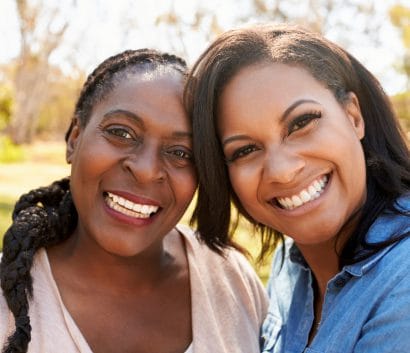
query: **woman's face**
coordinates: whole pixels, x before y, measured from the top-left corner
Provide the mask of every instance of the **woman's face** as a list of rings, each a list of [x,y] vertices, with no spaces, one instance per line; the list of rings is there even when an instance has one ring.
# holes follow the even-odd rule
[[[164,236],[176,225],[192,199],[197,183],[192,159],[191,144],[191,128],[182,104],[182,80],[180,74],[164,71],[155,71],[145,74],[143,72],[126,75],[102,101],[95,104],[88,124],[83,129],[77,124],[69,137],[67,155],[68,162],[72,164],[71,189],[73,197],[79,216],[79,223],[76,231],[78,236],[91,239],[108,252],[122,256],[132,256],[151,248],[158,249]]]
[[[303,68],[281,64],[264,64],[244,68],[227,84],[220,97],[218,115],[220,137],[228,166],[231,182],[235,192],[246,211],[257,221],[294,238],[295,242],[301,244],[317,244],[334,239],[345,223],[363,204],[366,194],[366,176],[364,155],[360,141],[364,135],[364,124],[356,96],[351,93],[347,103],[342,107],[330,91]]]

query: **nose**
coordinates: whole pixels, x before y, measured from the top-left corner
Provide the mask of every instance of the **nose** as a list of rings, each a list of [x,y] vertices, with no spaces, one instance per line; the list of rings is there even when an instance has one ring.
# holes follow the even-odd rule
[[[295,180],[296,176],[302,171],[306,163],[304,158],[297,151],[293,151],[286,147],[281,148],[277,148],[269,150],[265,157],[263,172],[263,178],[265,182],[274,183],[279,183],[286,184],[290,183]]]
[[[136,181],[141,184],[153,182],[160,182],[164,180],[166,176],[166,173],[160,152],[155,148],[149,146],[145,146],[136,153],[131,154],[126,157],[123,161],[123,168],[133,175]]]

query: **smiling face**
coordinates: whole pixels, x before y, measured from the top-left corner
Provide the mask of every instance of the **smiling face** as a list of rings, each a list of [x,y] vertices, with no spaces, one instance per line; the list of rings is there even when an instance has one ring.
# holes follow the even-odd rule
[[[122,256],[132,256],[151,248],[158,249],[164,236],[174,227],[184,213],[192,198],[196,187],[196,178],[191,153],[191,131],[187,116],[182,105],[182,91],[183,87],[181,75],[171,70],[157,70],[146,74],[142,71],[127,75],[118,82],[110,93],[94,106],[88,124],[82,129],[77,122],[68,139],[67,160],[72,164],[71,181],[71,191],[79,216],[79,221],[76,233],[79,239],[91,239],[108,252]]]
[[[366,193],[366,176],[364,156],[360,140],[364,135],[364,124],[356,97],[352,92],[343,107],[335,98],[331,91],[311,76],[309,72],[300,67],[276,63],[255,65],[241,69],[225,87],[219,100],[218,121],[219,132],[233,188],[241,203],[250,216],[259,222],[292,237],[299,244],[316,244],[333,240],[342,227],[364,202]]]

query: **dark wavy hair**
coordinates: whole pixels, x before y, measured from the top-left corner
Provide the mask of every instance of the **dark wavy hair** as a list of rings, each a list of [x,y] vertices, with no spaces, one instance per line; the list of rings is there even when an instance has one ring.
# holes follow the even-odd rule
[[[217,124],[219,96],[230,81],[242,68],[263,63],[279,63],[302,67],[332,92],[339,103],[344,105],[349,92],[354,92],[358,98],[365,123],[365,137],[361,140],[365,156],[367,175],[367,198],[361,210],[357,227],[343,248],[340,257],[342,263],[352,263],[364,258],[358,252],[359,247],[368,250],[365,256],[369,256],[383,247],[405,236],[400,234],[386,242],[377,244],[367,244],[366,233],[373,222],[383,211],[390,210],[396,213],[401,213],[394,203],[398,196],[409,192],[410,182],[410,167],[409,150],[402,130],[394,114],[389,100],[376,78],[357,60],[345,50],[322,36],[291,25],[260,25],[241,29],[227,31],[214,41],[199,58],[192,68],[184,93],[184,101],[193,126],[194,157],[198,172],[199,185],[197,203],[191,222],[197,224],[198,230],[203,236],[216,235],[224,242],[231,237],[235,227],[230,228],[231,202],[242,216],[248,219],[262,235],[262,248],[260,258],[272,251],[277,244],[283,241],[283,234],[275,230],[253,220],[242,206],[230,183],[227,166],[218,136]]]
[[[20,197],[15,206],[12,216],[12,224],[5,234],[3,242],[3,252],[0,265],[0,284],[8,306],[15,319],[15,331],[9,337],[6,345],[2,348],[3,353],[27,352],[28,346],[31,339],[31,328],[29,315],[29,301],[33,294],[32,279],[30,272],[35,254],[38,249],[57,244],[68,238],[73,232],[77,224],[78,215],[70,193],[70,182],[68,177],[50,185],[33,190]],[[66,134],[66,142],[74,125],[74,121],[78,120],[81,127],[85,127],[89,120],[94,105],[104,99],[127,74],[145,70],[154,71],[161,67],[174,70],[186,76],[187,68],[185,61],[177,56],[148,49],[128,50],[108,58],[99,65],[88,77],[84,84],[76,105],[71,124]]]

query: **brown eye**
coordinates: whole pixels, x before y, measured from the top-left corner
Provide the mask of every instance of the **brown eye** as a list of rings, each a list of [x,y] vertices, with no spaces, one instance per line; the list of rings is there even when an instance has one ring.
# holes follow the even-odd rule
[[[321,118],[321,112],[316,112],[312,113],[304,114],[300,116],[299,116],[290,123],[288,130],[288,135],[292,134],[294,132],[302,129],[311,123],[311,122]]]
[[[132,139],[133,137],[131,133],[127,129],[119,127],[110,127],[112,128],[108,128],[107,131],[108,133],[117,137],[123,138],[126,139]]]
[[[165,151],[165,154],[169,162],[176,167],[185,167],[191,165],[192,165],[193,160],[193,156],[191,150],[185,147],[181,146],[174,146]]]
[[[253,152],[258,150],[257,146],[255,144],[251,144],[239,148],[233,152],[232,156],[226,159],[227,162],[230,163],[240,158],[242,158],[252,153]]]
[[[175,157],[178,158],[182,159],[186,159],[191,160],[192,158],[192,153],[189,152],[185,150],[181,149],[177,149],[177,150],[170,151],[169,153]]]

